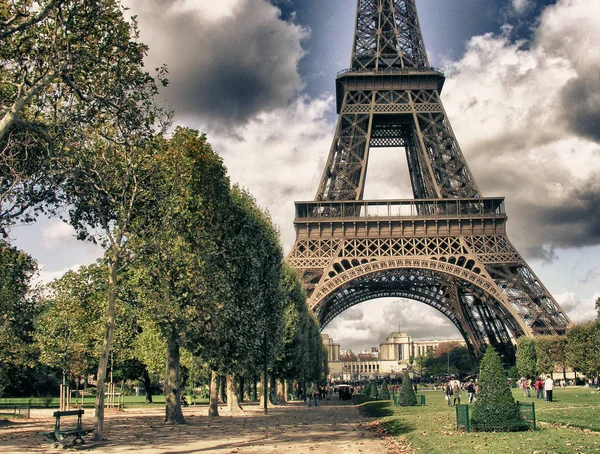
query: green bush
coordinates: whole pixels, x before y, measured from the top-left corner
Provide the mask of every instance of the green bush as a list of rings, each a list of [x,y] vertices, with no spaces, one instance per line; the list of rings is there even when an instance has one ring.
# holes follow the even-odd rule
[[[389,400],[391,399],[387,381],[384,378],[380,392],[379,397],[382,400]]]
[[[368,396],[374,399],[377,399],[378,397],[377,383],[374,380],[370,382],[370,386],[368,394]]]
[[[399,406],[417,406],[417,401],[416,397],[410,377],[408,371],[405,371],[402,381],[402,387],[400,392],[399,401]]]
[[[476,401],[472,407],[471,416],[471,426],[473,430],[484,431],[495,431],[502,432],[527,430],[527,426],[521,417],[519,409],[511,393],[506,376],[503,371],[501,361],[495,349],[490,345],[487,349],[480,366],[479,381],[479,389]]]

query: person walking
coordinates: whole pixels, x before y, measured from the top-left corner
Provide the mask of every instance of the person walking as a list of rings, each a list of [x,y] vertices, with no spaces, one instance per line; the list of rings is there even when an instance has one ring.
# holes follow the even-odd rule
[[[473,382],[473,380],[470,380],[466,387],[466,390],[468,394],[468,402],[471,403],[472,403],[473,400],[475,395],[475,386]]]
[[[450,382],[446,383],[444,390],[445,396],[445,397],[448,403],[448,406],[452,406],[452,396],[453,390]]]
[[[461,402],[460,392],[461,390],[461,386],[459,381],[458,380],[454,380],[452,388],[454,399],[453,397],[454,405],[456,405],[458,401],[459,406]]]
[[[550,375],[547,375],[547,377],[544,383],[544,387],[546,394],[546,401],[548,402],[552,402],[553,392],[553,388],[554,382]]]
[[[315,385],[313,385],[313,396],[315,403],[315,408],[318,408],[319,404],[319,399],[320,395],[319,388]]]
[[[536,398],[539,399],[544,399],[544,381],[541,376],[536,379],[535,385],[536,393]]]

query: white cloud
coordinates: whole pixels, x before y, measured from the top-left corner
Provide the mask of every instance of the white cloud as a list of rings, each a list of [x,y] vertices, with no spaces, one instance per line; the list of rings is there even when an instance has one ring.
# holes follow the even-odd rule
[[[341,314],[322,330],[328,334],[335,342],[340,344],[342,349],[349,349],[358,352],[368,347],[377,346],[385,340],[389,334],[395,331],[407,332],[414,340],[433,339],[441,340],[452,339],[462,339],[460,333],[448,319],[437,310],[422,303],[406,299],[388,298],[383,298],[359,304]]]
[[[46,271],[44,265],[40,266],[39,274],[33,283],[36,284],[40,284],[44,285],[62,277],[66,272],[71,271],[77,272],[81,268],[82,264],[76,264],[64,269],[53,271]]]
[[[600,3],[587,0],[561,0],[543,12],[531,43],[512,43],[507,32],[497,36],[489,34],[472,38],[462,59],[449,65],[446,70],[449,77],[443,95],[443,101],[468,163],[485,196],[506,196],[509,219],[509,235],[518,248],[528,256],[544,256],[544,247],[578,247],[600,243],[600,183],[600,128],[600,79],[588,76],[600,73],[600,51],[594,43],[600,42],[600,28],[594,18],[600,17]]]
[[[76,233],[72,226],[61,221],[57,220],[43,227],[41,231],[44,249],[53,250],[77,240],[75,237]]]
[[[294,217],[294,201],[313,200],[333,137],[334,125],[328,120],[326,115],[333,107],[333,100],[329,98],[312,99],[302,98],[289,106],[277,109],[270,113],[261,113],[246,125],[235,130],[235,134],[214,134],[208,137],[215,149],[223,158],[232,182],[236,182],[249,189],[262,207],[268,208],[276,224],[280,227],[285,251],[289,251],[295,239],[292,222]]]
[[[569,316],[573,322],[582,322],[594,320],[597,315],[595,308],[595,301],[600,297],[600,293],[595,293],[591,299],[583,299],[578,295],[572,292],[566,292],[554,295],[556,300]]]
[[[512,5],[515,11],[519,14],[521,14],[527,11],[531,6],[531,0],[510,0],[512,1]]]
[[[207,19],[212,21],[221,19],[225,17],[232,17],[242,4],[246,3],[249,0],[220,0],[215,2],[214,0],[178,0],[173,3],[169,9],[169,13],[173,14],[188,13],[198,14],[199,18]]]

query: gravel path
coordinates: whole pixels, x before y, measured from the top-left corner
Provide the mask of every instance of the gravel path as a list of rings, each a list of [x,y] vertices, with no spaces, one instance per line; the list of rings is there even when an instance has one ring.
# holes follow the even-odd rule
[[[83,445],[61,451],[84,451],[114,453],[129,453],[134,452],[142,454],[167,453],[289,453],[293,454],[306,453],[374,453],[383,454],[388,452],[385,443],[363,426],[368,420],[359,414],[356,408],[348,402],[334,400],[323,403],[318,409],[295,402],[270,409],[266,416],[256,405],[248,405],[244,414],[230,417],[225,409],[220,408],[220,418],[207,418],[207,407],[191,407],[183,409],[187,424],[179,426],[167,426],[163,424],[163,410],[132,409],[118,414],[107,414],[105,425],[105,441],[99,443],[87,442]],[[53,448],[36,432],[51,430],[54,418],[48,417],[0,426],[0,453],[20,453],[61,452]],[[91,417],[84,418],[84,424],[91,424]]]

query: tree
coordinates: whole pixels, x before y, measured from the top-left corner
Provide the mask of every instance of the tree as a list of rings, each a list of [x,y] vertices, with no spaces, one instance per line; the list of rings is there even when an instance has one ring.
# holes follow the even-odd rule
[[[354,362],[358,360],[358,358],[356,354],[349,350],[347,353],[340,355],[340,361],[347,362]]]
[[[39,297],[32,284],[32,279],[37,275],[37,264],[31,256],[0,239],[0,396],[6,388],[13,389],[23,388],[23,383],[19,383],[20,371],[32,368],[36,361],[35,351],[32,347],[33,342],[34,322],[42,307],[38,303]]]
[[[521,417],[518,406],[514,400],[502,367],[500,358],[493,346],[489,345],[480,364],[478,398],[472,406],[471,425],[475,430],[484,431],[515,431],[526,430],[527,426]]]
[[[388,386],[387,380],[384,379],[382,383],[381,389],[380,392],[380,399],[383,400],[390,400],[390,394]]]
[[[180,349],[186,347],[196,353],[212,342],[212,338],[218,336],[217,314],[220,297],[228,294],[230,288],[219,267],[223,255],[220,249],[230,206],[229,183],[222,161],[214,152],[204,136],[191,129],[178,127],[170,139],[159,144],[160,151],[155,158],[155,168],[149,180],[149,186],[153,187],[153,195],[142,215],[137,217],[130,238],[131,247],[139,259],[136,264],[142,303],[153,319],[166,343],[167,361],[165,423],[184,423],[180,402]]]
[[[567,341],[566,336],[562,335],[553,335],[551,340],[551,344],[550,346],[554,363],[555,368],[558,367],[563,370],[563,377],[566,381],[566,372],[567,364],[566,351]]]
[[[417,406],[417,401],[412,382],[408,373],[408,371],[405,371],[403,376],[402,383],[402,387],[400,392],[399,401],[400,406]]]
[[[308,318],[306,300],[306,294],[299,279],[296,271],[288,264],[284,262],[282,277],[282,289],[284,293],[285,301],[284,323],[283,336],[279,352],[273,363],[273,374],[277,377],[286,380],[302,379],[303,377],[301,357],[302,358],[304,343],[304,335],[302,331],[304,320]]]
[[[104,264],[100,261],[87,267],[82,267],[76,271],[69,271],[60,278],[50,283],[46,288],[47,299],[44,305],[44,311],[36,320],[35,340],[40,354],[40,363],[60,369],[65,376],[86,376],[96,364],[101,352],[104,330],[103,315],[106,310],[106,299],[107,285]],[[113,346],[111,350],[111,363],[118,366],[137,359],[133,345],[139,332],[138,313],[121,299],[117,298],[115,305],[115,317],[120,321],[115,329]],[[121,288],[128,286],[126,279]]]
[[[536,364],[537,360],[536,351],[536,341],[534,338],[526,337],[521,337],[518,341],[517,345],[516,360],[516,365],[520,376],[532,378],[537,376],[537,371]]]
[[[211,275],[215,281],[214,290],[219,302],[219,309],[212,319],[213,327],[211,336],[206,338],[196,353],[208,363],[213,372],[212,384],[216,382],[217,374],[232,375],[246,372],[255,373],[269,366],[277,355],[282,336],[285,298],[281,285],[282,279],[282,253],[278,235],[268,214],[261,210],[248,192],[238,187],[233,187],[230,192],[231,204],[226,212],[227,218],[222,227],[223,234],[218,243],[218,254],[213,257]],[[217,416],[216,405],[216,393],[211,393],[210,416]],[[231,393],[232,400],[236,398],[235,393]]]
[[[152,170],[151,162],[154,154],[151,148],[144,146],[130,145],[127,138],[124,145],[107,141],[98,135],[93,141],[85,143],[78,152],[61,162],[61,166],[71,169],[64,191],[66,197],[70,204],[69,222],[77,230],[78,238],[100,243],[105,250],[104,260],[107,283],[107,296],[105,333],[97,374],[96,416],[94,438],[102,439],[104,416],[104,387],[107,366],[115,328],[115,303],[117,295],[119,277],[125,266],[124,260],[129,257],[126,247],[126,241],[131,231],[132,222],[141,206],[140,200],[152,196],[152,192],[144,184]]]
[[[598,346],[600,342],[597,337],[598,330],[598,322],[587,322],[573,325],[566,333],[567,342],[565,348],[565,354],[566,364],[575,370],[591,376],[597,373],[600,362],[598,350]]]
[[[537,336],[535,345],[537,362],[536,360],[536,369],[539,374],[550,374],[554,371],[555,361],[553,354],[553,347],[552,349],[553,341],[552,336]]]
[[[103,326],[102,319],[103,305],[106,287],[104,279],[95,279],[92,273],[99,271],[97,267],[91,266],[90,272],[84,267],[77,272],[69,271],[59,279],[49,285],[50,294],[46,309],[37,321],[35,337],[40,353],[40,363],[60,369],[63,375],[68,377],[72,375],[87,375],[90,359],[98,356],[101,343]]]
[[[373,379],[370,383],[369,387],[368,396],[374,399],[377,399],[378,397],[378,393],[377,382],[374,380]]]
[[[54,161],[64,153],[78,149],[78,136],[71,132],[107,116],[117,116],[126,111],[130,112],[134,104],[143,102],[143,90],[135,90],[145,84],[146,73],[140,71],[140,63],[147,48],[137,41],[137,29],[135,23],[129,24],[123,18],[120,3],[116,0],[67,0],[13,1],[1,0],[0,5],[0,142],[0,228],[5,235],[6,228],[19,219],[31,221],[44,205],[56,203],[57,185],[67,177]]]

